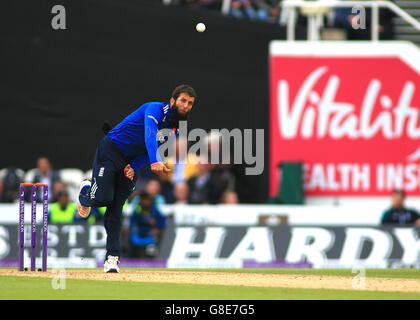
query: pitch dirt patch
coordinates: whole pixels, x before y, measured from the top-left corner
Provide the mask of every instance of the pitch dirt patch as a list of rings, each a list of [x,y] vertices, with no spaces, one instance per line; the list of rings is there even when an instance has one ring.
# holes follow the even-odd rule
[[[353,290],[353,277],[335,276],[313,275],[275,274],[249,273],[215,272],[170,271],[132,270],[128,269],[122,270],[120,274],[107,274],[100,270],[76,270],[66,269],[65,274],[67,279],[101,280],[106,281],[123,281],[171,283],[190,284],[213,285],[245,286],[266,287],[302,288],[313,289],[330,289]],[[416,279],[374,278],[366,278],[365,283],[365,290],[370,291],[395,292],[420,292],[420,281]],[[58,275],[59,269],[55,272],[51,271],[45,272],[20,272],[14,269],[0,269],[0,276],[55,277]]]

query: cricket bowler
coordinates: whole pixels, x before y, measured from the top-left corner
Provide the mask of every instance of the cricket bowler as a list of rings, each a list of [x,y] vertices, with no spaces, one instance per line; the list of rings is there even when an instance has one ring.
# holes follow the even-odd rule
[[[190,85],[180,85],[175,88],[168,103],[153,102],[145,103],[110,130],[97,146],[92,168],[92,179],[81,182],[77,208],[81,217],[85,218],[89,216],[92,207],[106,207],[104,222],[107,236],[106,243],[106,253],[104,265],[104,272],[119,273],[120,239],[122,224],[122,209],[125,202],[134,190],[137,177],[136,172],[145,165],[150,164],[152,172],[160,176],[167,174],[169,170],[162,161],[158,151],[159,142],[157,138],[158,131],[166,128],[171,129],[177,134],[179,126],[179,121],[186,121],[194,103],[197,97],[195,90]]]

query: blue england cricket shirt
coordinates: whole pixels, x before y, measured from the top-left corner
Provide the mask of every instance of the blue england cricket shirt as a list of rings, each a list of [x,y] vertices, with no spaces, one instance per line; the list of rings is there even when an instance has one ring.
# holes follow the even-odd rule
[[[136,173],[149,159],[151,164],[162,161],[158,151],[157,131],[165,128],[169,128],[169,116],[171,111],[170,104],[157,102],[150,102],[144,104],[128,116],[121,122],[107,133],[109,138],[126,157],[134,158],[130,164]]]

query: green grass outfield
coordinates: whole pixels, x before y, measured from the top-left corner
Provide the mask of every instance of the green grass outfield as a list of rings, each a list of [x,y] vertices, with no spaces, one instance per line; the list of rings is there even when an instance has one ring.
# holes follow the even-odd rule
[[[74,299],[78,300],[91,299],[136,299],[159,300],[262,300],[325,299],[420,299],[420,293],[379,292],[347,290],[304,289],[284,288],[210,285],[159,283],[70,279],[66,279],[66,288],[62,290],[52,288],[52,278],[42,278],[0,275],[0,299]],[[181,271],[242,272],[277,274],[333,275],[354,277],[350,269],[143,269],[147,270],[166,270]],[[420,287],[420,270],[414,269],[366,269],[366,277],[391,278],[418,279]]]

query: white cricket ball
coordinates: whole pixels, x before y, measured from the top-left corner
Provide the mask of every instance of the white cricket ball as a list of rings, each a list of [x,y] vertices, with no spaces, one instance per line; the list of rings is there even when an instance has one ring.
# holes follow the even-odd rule
[[[204,32],[206,28],[205,24],[203,23],[198,23],[196,26],[196,30],[199,32]]]

